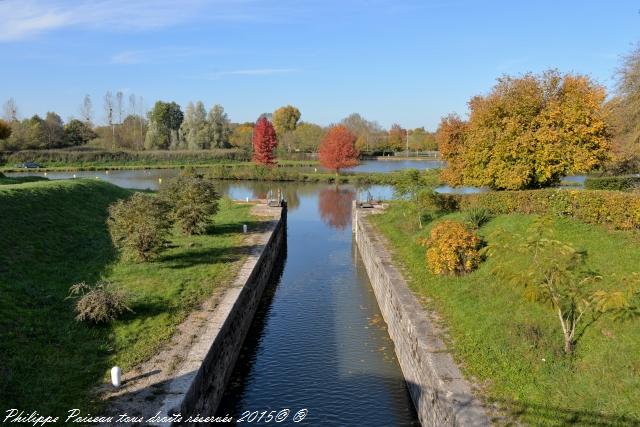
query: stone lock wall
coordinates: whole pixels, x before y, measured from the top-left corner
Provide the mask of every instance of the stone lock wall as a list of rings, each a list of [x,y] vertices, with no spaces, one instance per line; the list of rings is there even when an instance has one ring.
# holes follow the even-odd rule
[[[260,234],[258,243],[243,265],[235,281],[226,291],[215,311],[213,319],[209,321],[206,329],[198,339],[200,344],[194,346],[187,356],[187,364],[195,367],[188,372],[178,376],[170,385],[160,413],[170,416],[179,413],[183,416],[183,420],[192,415],[213,416],[219,404],[245,338],[252,322],[264,290],[275,279],[273,274],[286,252],[286,229],[287,207],[278,208],[265,208],[279,213],[279,218],[272,222],[269,229]],[[188,425],[183,422],[178,425]]]
[[[354,238],[367,272],[383,316],[387,324],[389,334],[394,343],[396,354],[422,426],[483,426],[491,424],[485,411],[472,393],[470,385],[465,380],[422,306],[416,299],[402,276],[393,264],[391,255],[385,247],[383,239],[372,227],[366,218],[373,210],[358,208],[353,204],[353,224]]]

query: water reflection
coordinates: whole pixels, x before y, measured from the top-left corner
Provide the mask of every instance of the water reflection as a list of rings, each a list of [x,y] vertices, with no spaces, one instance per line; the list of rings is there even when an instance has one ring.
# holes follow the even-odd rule
[[[355,192],[346,188],[333,187],[335,188],[327,188],[323,189],[319,192],[318,209],[321,217],[324,222],[331,227],[340,230],[345,229],[350,222],[352,202],[355,196]]]

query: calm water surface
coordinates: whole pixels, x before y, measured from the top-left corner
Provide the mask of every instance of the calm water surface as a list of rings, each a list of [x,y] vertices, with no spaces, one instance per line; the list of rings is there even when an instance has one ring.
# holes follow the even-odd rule
[[[220,181],[220,191],[236,199],[263,198],[268,191],[280,189],[288,201],[287,253],[282,271],[267,290],[246,341],[219,409],[219,415],[231,414],[236,419],[246,411],[267,411],[289,409],[292,413],[283,425],[293,425],[292,417],[298,410],[306,409],[309,415],[297,425],[324,426],[415,426],[419,423],[384,323],[366,273],[352,242],[351,223],[351,201],[356,197],[363,197],[368,190],[374,197],[389,198],[392,192],[389,186],[358,187],[318,184]],[[176,175],[178,170],[131,171],[48,173],[48,178],[81,178],[102,179],[127,188],[156,189],[160,179],[165,180]]]

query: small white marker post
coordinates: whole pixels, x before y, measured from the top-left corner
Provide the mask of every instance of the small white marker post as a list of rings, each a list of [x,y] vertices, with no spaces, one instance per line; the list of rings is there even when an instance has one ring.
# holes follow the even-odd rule
[[[246,197],[246,201],[248,204],[249,200],[249,197]]]
[[[161,185],[162,181],[162,178],[158,178],[158,181]]]
[[[247,225],[245,224],[243,224],[243,233],[246,234],[247,232]]]
[[[119,367],[115,366],[111,369],[111,381],[113,386],[117,388],[118,387],[120,387],[121,383],[121,370]]]
[[[76,174],[73,174],[73,179],[76,179]]]

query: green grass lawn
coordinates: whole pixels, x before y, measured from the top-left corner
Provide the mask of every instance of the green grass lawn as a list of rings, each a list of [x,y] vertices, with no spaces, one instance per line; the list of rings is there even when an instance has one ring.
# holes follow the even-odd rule
[[[43,181],[47,180],[47,178],[35,176],[13,177],[7,177],[1,174],[0,175],[0,185],[8,185],[26,183],[30,182]]]
[[[109,368],[115,364],[127,369],[152,355],[192,308],[211,295],[212,291],[228,282],[249,248],[243,246],[242,224],[247,222],[253,230],[260,224],[249,214],[250,206],[223,201],[210,235],[189,238],[174,234],[170,246],[153,262],[146,264],[121,261],[112,247],[105,223],[108,206],[118,199],[129,196],[131,192],[101,181],[74,180],[70,181],[48,181],[0,186],[0,341],[0,408],[15,407],[62,415],[70,408],[95,409],[99,404],[91,394],[92,388],[103,380]],[[109,326],[95,326],[75,322],[71,299],[66,301],[69,286],[79,281],[94,282],[102,276],[129,292],[132,312]]]
[[[424,255],[426,249],[415,244],[416,237],[428,235],[430,224],[422,230],[413,230],[399,202],[383,215],[372,217],[372,222],[390,241],[396,261],[405,268],[412,290],[439,313],[448,328],[451,348],[466,375],[481,385],[488,400],[497,402],[521,422],[534,425],[640,425],[640,320],[622,324],[603,318],[589,327],[579,342],[574,358],[567,358],[562,351],[562,337],[558,320],[550,309],[523,299],[522,290],[490,274],[492,265],[500,260],[489,259],[476,271],[463,277],[436,276],[427,271]],[[640,271],[640,248],[637,236],[622,232],[613,232],[567,219],[556,221],[555,228],[558,238],[588,251],[588,265],[606,277],[606,287],[619,287],[618,279],[625,274]],[[496,229],[502,228],[512,233],[523,233],[534,217],[524,215],[507,215],[496,217],[479,231],[487,241]],[[517,262],[528,262],[514,253]],[[461,214],[455,213],[444,218],[458,218]]]

